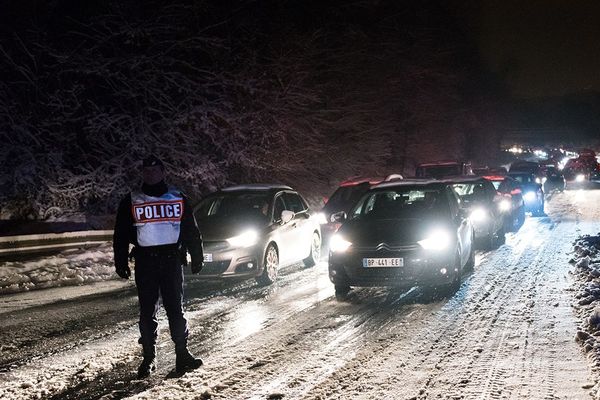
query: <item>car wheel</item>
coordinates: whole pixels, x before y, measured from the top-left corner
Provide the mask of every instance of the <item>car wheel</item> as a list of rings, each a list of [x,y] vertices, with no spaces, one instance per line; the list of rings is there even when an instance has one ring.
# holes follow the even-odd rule
[[[545,215],[544,210],[544,202],[541,202],[541,204],[538,209],[535,210],[532,214],[533,216],[540,217]]]
[[[526,216],[524,207],[523,206],[519,208],[519,209],[517,217],[517,229],[521,227],[524,224]]]
[[[338,301],[344,300],[347,299],[347,296],[351,288],[350,286],[343,284],[335,284],[335,296]]]
[[[486,235],[482,237],[478,240],[479,244],[478,247],[483,250],[488,251],[494,248],[494,245],[495,241],[493,232],[491,232]]]
[[[443,294],[441,295],[452,294],[459,290],[461,284],[462,278],[461,258],[458,252],[455,257],[455,261],[454,262],[456,271],[453,271],[454,275],[451,283],[443,285],[437,287],[438,293]]]
[[[466,264],[465,265],[465,271],[472,271],[474,270],[475,262],[475,254],[474,247],[472,244],[470,254]]]
[[[506,240],[505,233],[505,228],[503,224],[499,229],[496,234],[496,247],[499,247],[505,244]]]
[[[303,260],[306,267],[313,267],[320,260],[321,248],[321,239],[318,233],[314,231],[312,238],[311,245],[311,249],[309,257]]]
[[[278,253],[276,248],[273,244],[269,244],[265,253],[263,264],[263,272],[256,279],[259,285],[264,286],[270,285],[276,280],[278,272],[279,266],[279,262]]]

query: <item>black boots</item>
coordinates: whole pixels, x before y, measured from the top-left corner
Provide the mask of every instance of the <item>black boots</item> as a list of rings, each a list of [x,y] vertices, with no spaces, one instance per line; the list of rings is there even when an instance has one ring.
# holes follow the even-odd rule
[[[143,345],[143,360],[141,364],[138,369],[138,376],[137,374],[138,379],[143,379],[149,376],[152,372],[156,370],[156,347],[153,345]]]
[[[200,358],[196,358],[190,353],[185,344],[183,345],[176,346],[176,371],[180,373],[198,368],[204,364]]]

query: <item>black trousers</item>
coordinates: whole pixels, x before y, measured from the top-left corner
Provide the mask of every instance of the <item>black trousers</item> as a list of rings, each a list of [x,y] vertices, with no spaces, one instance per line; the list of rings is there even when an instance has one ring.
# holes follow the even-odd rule
[[[158,296],[162,297],[162,302],[167,314],[171,337],[177,346],[185,346],[189,332],[187,322],[183,313],[183,270],[178,253],[174,252],[156,252],[140,250],[135,252],[135,278],[139,301],[140,312],[139,327],[141,336],[139,342],[143,345],[155,345],[158,334],[158,322],[157,315],[160,305]]]

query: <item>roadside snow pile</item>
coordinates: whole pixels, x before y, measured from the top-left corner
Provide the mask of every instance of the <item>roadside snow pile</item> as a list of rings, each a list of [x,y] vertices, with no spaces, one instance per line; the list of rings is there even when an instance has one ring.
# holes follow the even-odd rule
[[[581,322],[580,326],[576,335],[576,341],[582,345],[592,364],[592,370],[597,380],[592,392],[595,399],[600,399],[600,232],[597,236],[584,236],[577,240],[574,246],[573,258],[569,261],[575,265],[576,289],[574,308]]]
[[[75,285],[117,278],[114,272],[112,257],[112,248],[110,244],[105,244],[93,249],[63,251],[59,254],[29,261],[14,261],[0,262],[0,294],[16,293],[31,290],[53,287]]]

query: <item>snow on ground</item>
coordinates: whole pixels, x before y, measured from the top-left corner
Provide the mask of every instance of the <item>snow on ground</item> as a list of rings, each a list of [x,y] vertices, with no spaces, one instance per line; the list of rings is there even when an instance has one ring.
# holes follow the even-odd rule
[[[112,248],[110,244],[104,244],[95,248],[68,250],[58,254],[32,260],[0,262],[0,294],[14,293],[45,288],[84,284],[88,283],[116,279],[112,257]]]
[[[589,359],[596,379],[596,384],[593,391],[596,399],[600,399],[600,232],[595,236],[584,235],[575,243],[573,257],[571,261],[575,266],[574,274],[577,280],[574,286],[575,301],[573,306],[580,319],[580,329],[577,333],[576,340],[581,344]]]
[[[600,191],[592,192],[567,192],[553,196],[547,204],[548,217],[529,218],[519,232],[508,234],[506,244],[496,250],[477,254],[475,272],[465,276],[460,290],[448,298],[439,298],[421,287],[406,291],[379,289],[354,289],[346,302],[335,301],[325,261],[312,268],[293,267],[282,271],[279,282],[271,288],[257,288],[250,282],[228,288],[212,287],[196,277],[186,277],[187,313],[191,329],[190,348],[204,359],[204,367],[181,376],[172,376],[174,357],[167,331],[163,329],[159,346],[159,371],[142,383],[131,378],[140,359],[136,327],[135,293],[126,290],[120,299],[109,292],[70,305],[61,318],[85,339],[91,333],[86,329],[106,311],[94,312],[102,304],[115,308],[107,318],[109,326],[96,338],[53,353],[43,353],[0,372],[0,398],[21,399],[47,398],[218,399],[545,399],[586,399],[595,382],[583,353],[574,340],[579,325],[571,307],[573,278],[569,275],[572,243],[581,234],[599,232]],[[30,324],[51,325],[42,318],[48,308],[29,312],[24,308],[9,312],[10,320],[0,320],[0,338],[10,332],[13,320],[15,329]],[[59,304],[48,309],[57,314],[66,306]],[[77,305],[87,320],[72,312]],[[165,316],[161,315],[161,327],[165,326]]]

